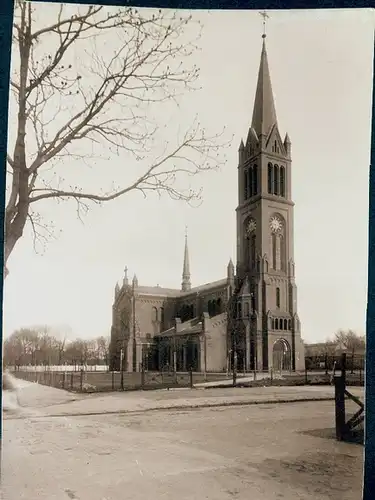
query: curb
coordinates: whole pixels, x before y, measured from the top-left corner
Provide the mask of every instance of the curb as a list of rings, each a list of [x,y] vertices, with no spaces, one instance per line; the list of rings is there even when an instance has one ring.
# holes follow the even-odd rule
[[[34,418],[32,419],[46,418],[80,417],[108,415],[133,415],[158,411],[173,411],[192,410],[210,408],[219,408],[245,406],[255,406],[275,404],[307,403],[312,402],[319,402],[334,401],[335,397],[309,397],[311,398],[288,399],[283,399],[277,400],[273,399],[249,401],[226,401],[218,403],[204,403],[195,405],[191,404],[160,407],[152,407],[143,409],[131,410],[122,410],[83,412],[75,412],[56,414],[35,415],[25,418]],[[16,417],[13,419],[22,419],[26,417]]]

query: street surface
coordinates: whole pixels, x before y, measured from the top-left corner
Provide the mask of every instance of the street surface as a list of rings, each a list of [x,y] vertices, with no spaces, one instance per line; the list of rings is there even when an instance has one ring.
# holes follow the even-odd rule
[[[363,446],[339,443],[333,439],[334,411],[333,401],[255,404],[244,406],[206,407],[210,404],[224,404],[289,399],[309,396],[315,398],[333,396],[332,388],[290,388],[221,389],[161,391],[79,396],[47,387],[21,382],[20,398],[23,411],[4,414],[3,433],[2,488],[4,500],[38,499],[53,500],[177,500],[209,499],[214,500],[244,499],[265,500],[352,500],[361,497]],[[360,396],[360,389],[356,388],[355,393]]]

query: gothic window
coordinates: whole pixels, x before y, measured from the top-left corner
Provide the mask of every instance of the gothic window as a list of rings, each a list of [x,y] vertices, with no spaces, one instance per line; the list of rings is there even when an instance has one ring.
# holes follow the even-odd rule
[[[272,319],[271,317],[271,329],[274,330],[274,325],[275,327],[274,321],[273,317]]]
[[[253,167],[253,196],[257,194],[258,190],[258,167],[259,166],[255,165]]]
[[[244,313],[245,317],[248,317],[250,313],[249,312],[249,304],[250,303],[246,302],[244,304]]]
[[[164,309],[162,306],[160,309],[160,318],[161,326],[161,330],[164,330]]]
[[[277,270],[281,270],[282,266],[281,265],[281,249],[282,239],[281,235],[277,235],[276,238],[276,264],[275,269]]]
[[[244,199],[247,200],[248,198],[248,172],[246,169],[244,172]]]
[[[284,330],[287,330],[288,328],[287,319],[284,319],[283,323],[284,321]]]
[[[157,322],[158,320],[158,311],[156,307],[153,307],[152,321]]]
[[[254,194],[253,189],[253,168],[249,168],[249,176],[248,180],[249,184],[249,195],[250,199]]]
[[[276,234],[272,234],[271,238],[272,248],[272,267],[275,271],[276,269],[276,248],[277,238]]]
[[[270,163],[268,163],[268,193],[271,194],[273,193],[273,165]]]
[[[280,235],[279,237],[280,245],[280,269],[283,271],[287,270],[286,269],[286,246],[285,248],[286,243],[284,235]]]
[[[222,303],[221,298],[218,298],[217,303],[217,312],[219,315],[222,311]]]
[[[252,284],[250,288],[251,306],[251,310],[254,311],[256,310],[256,288],[254,284]]]
[[[276,288],[276,307],[279,308],[280,308],[280,288]]]
[[[281,197],[285,197],[285,169],[282,165],[280,168],[280,193],[279,193]]]
[[[291,320],[288,320],[288,330],[292,330],[292,324]]]
[[[273,193],[274,195],[278,195],[279,193],[279,167],[278,165],[274,165],[274,177],[273,182],[274,180]]]
[[[279,328],[279,320],[277,319],[275,319],[275,330],[278,330]]]
[[[250,267],[251,269],[255,269],[256,259],[256,237],[253,233],[250,238]]]

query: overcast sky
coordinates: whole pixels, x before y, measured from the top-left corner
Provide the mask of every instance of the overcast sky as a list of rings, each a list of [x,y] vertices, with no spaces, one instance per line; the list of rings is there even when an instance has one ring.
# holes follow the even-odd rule
[[[46,202],[43,209],[62,231],[48,246],[43,254],[35,254],[29,229],[9,261],[10,276],[6,279],[4,305],[4,331],[7,336],[16,328],[42,323],[54,326],[65,325],[71,327],[71,335],[87,338],[110,333],[112,305],[116,281],[122,281],[124,267],[128,266],[130,274],[136,273],[140,284],[180,288],[182,267],[185,225],[188,226],[191,274],[193,286],[225,277],[228,260],[236,257],[235,210],[237,202],[237,150],[241,138],[246,138],[251,119],[261,48],[262,23],[258,11],[192,12],[203,23],[203,35],[199,43],[201,48],[192,61],[201,67],[201,91],[186,96],[179,112],[167,117],[173,125],[188,126],[197,112],[209,130],[215,133],[222,124],[235,136],[228,154],[228,164],[218,173],[203,174],[198,180],[204,191],[204,202],[198,209],[154,195],[145,200],[137,193],[90,211],[83,224],[77,219],[74,205]],[[295,205],[295,254],[299,312],[303,339],[308,342],[324,340],[340,328],[352,328],[363,334],[365,328],[367,277],[368,183],[369,164],[374,16],[370,10],[322,11],[270,11],[267,32],[267,49],[279,125],[282,136],[288,131],[292,142],[292,182]],[[109,181],[106,169],[89,170],[76,168],[76,184],[88,183],[97,190]],[[44,19],[52,19],[55,6],[42,4]],[[113,167],[121,167],[124,158],[113,156],[110,161]]]

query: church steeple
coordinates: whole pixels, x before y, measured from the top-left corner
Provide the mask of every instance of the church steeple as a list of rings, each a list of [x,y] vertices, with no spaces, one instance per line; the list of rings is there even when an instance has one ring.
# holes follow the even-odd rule
[[[252,123],[251,128],[257,133],[258,139],[262,135],[267,136],[272,126],[277,124],[277,120],[272,88],[265,40],[266,36],[264,33],[263,38],[263,43],[260,62],[256,92],[253,111]]]
[[[187,230],[186,228],[185,237],[185,242],[184,257],[183,268],[182,279],[181,290],[184,291],[189,291],[191,288],[190,274],[189,257],[188,247],[187,234]]]

